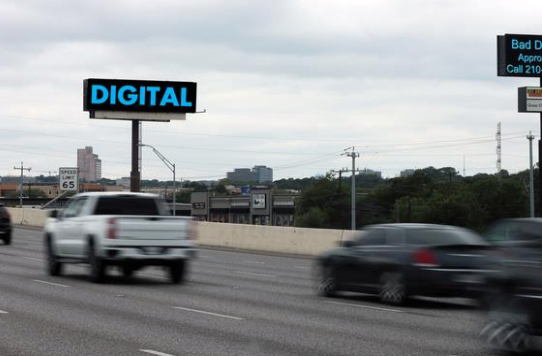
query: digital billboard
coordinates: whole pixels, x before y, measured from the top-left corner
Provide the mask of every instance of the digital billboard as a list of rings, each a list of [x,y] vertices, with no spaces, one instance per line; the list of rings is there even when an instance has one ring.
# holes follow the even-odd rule
[[[196,113],[197,82],[190,82],[153,81],[141,80],[107,79],[86,79],[84,82],[84,111],[111,111],[132,112],[173,114]]]
[[[542,77],[542,36],[536,35],[514,34],[506,34],[503,36],[497,36],[498,68],[498,76],[504,76],[529,77]]]

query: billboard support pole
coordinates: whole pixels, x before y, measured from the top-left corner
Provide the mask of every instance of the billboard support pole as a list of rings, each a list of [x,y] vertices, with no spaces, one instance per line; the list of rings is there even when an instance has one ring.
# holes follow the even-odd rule
[[[130,192],[140,192],[140,183],[139,160],[139,143],[140,133],[139,129],[140,125],[139,124],[140,120],[132,120],[132,152],[131,163],[130,186]]]

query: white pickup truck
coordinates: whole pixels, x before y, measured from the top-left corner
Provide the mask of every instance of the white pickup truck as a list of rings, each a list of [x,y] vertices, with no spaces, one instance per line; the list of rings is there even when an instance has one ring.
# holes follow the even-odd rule
[[[195,256],[195,222],[189,217],[180,217],[170,216],[165,202],[161,197],[151,194],[114,192],[106,193],[80,193],[71,198],[64,210],[51,212],[44,228],[47,265],[48,274],[55,276],[60,275],[64,263],[88,263],[90,267],[90,280],[99,283],[105,281],[107,266],[120,266],[125,276],[130,277],[134,271],[146,266],[157,265],[168,269],[172,283],[181,283],[185,278],[189,260]]]

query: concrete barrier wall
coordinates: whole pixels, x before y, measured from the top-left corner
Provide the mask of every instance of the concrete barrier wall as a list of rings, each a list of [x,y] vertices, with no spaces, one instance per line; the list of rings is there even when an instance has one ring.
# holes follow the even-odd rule
[[[314,256],[324,251],[337,246],[338,242],[347,240],[352,238],[353,232],[349,230],[309,229],[305,228],[283,227],[203,222],[198,222],[198,244],[205,246],[250,250],[266,252],[306,255]],[[47,218],[47,212],[39,209],[17,208],[8,208],[14,224],[39,227],[43,226]]]
[[[351,239],[354,232],[347,230],[313,229],[286,227],[264,226],[220,223],[198,222],[198,243],[202,245],[280,253],[308,255],[314,256],[324,251],[337,246],[340,241]]]
[[[43,210],[39,209],[19,208],[8,208],[9,213],[10,212],[13,224],[40,227],[44,226],[47,218],[47,212]]]

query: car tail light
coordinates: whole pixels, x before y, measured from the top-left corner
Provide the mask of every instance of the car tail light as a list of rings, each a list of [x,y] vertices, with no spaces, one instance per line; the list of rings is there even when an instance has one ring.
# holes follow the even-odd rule
[[[196,221],[195,220],[191,220],[188,225],[188,238],[191,240],[196,240],[198,236],[197,230],[198,226]]]
[[[116,237],[117,231],[116,220],[115,218],[111,218],[107,220],[107,230],[106,237],[109,239],[115,239]]]
[[[432,250],[428,249],[419,249],[414,251],[413,255],[414,265],[426,267],[435,267],[439,265],[436,257],[434,252]]]

